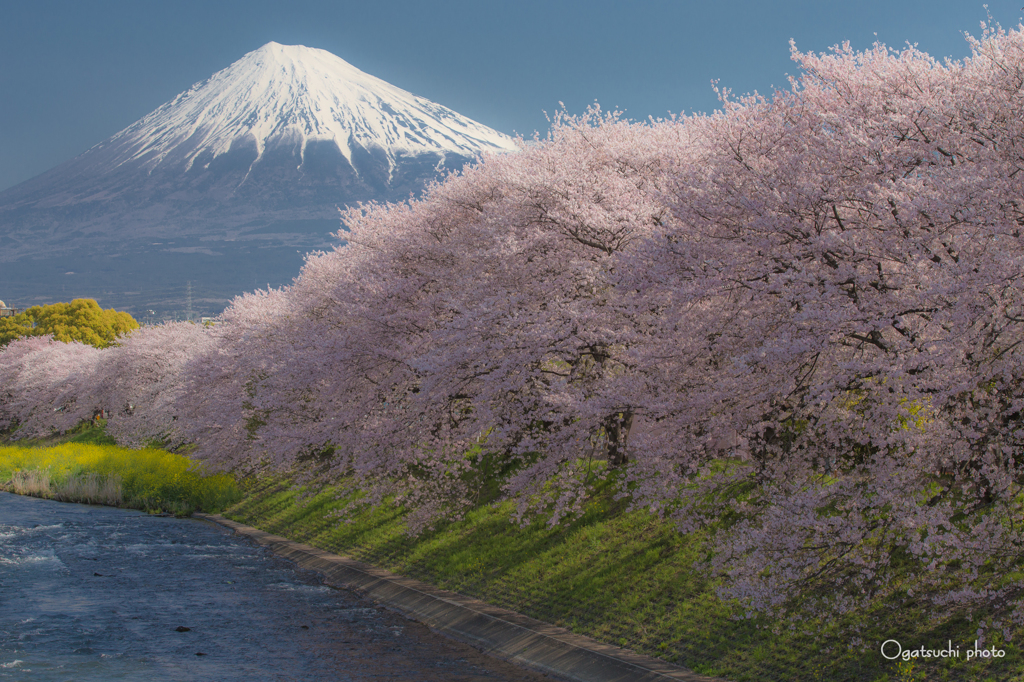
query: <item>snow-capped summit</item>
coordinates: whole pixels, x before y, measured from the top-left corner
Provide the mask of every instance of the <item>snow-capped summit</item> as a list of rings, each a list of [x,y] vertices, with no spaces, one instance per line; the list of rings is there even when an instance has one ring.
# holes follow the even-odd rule
[[[205,150],[215,159],[231,150],[233,145],[253,144],[258,164],[268,144],[281,139],[298,140],[300,163],[310,142],[331,141],[349,163],[353,163],[353,147],[383,150],[392,171],[399,155],[416,156],[424,153],[473,157],[483,150],[514,150],[512,139],[425,98],[419,97],[363,72],[326,50],[270,42],[155,110],[104,144],[118,147],[117,164],[141,159],[151,169],[184,147],[178,159],[188,170]]]
[[[324,50],[270,43],[248,54],[81,155],[0,194],[0,290],[41,302],[76,296],[99,297],[105,306],[167,310],[147,292],[177,286],[168,300],[179,301],[186,281],[221,303],[258,286],[286,284],[297,274],[304,253],[337,243],[338,207],[368,201],[402,200],[419,193],[428,182],[486,152],[516,149],[512,139],[449,109],[384,82]],[[128,304],[108,292],[136,291]]]

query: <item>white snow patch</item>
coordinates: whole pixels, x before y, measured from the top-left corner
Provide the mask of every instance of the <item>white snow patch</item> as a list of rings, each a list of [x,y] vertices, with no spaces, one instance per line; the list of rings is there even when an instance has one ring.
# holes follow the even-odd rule
[[[270,145],[286,141],[298,143],[300,165],[310,142],[333,141],[342,155],[352,164],[353,146],[383,150],[393,171],[398,156],[452,153],[474,158],[482,151],[515,151],[513,139],[453,111],[365,73],[327,51],[301,46],[288,46],[270,42],[171,100],[113,137],[110,142],[120,147],[117,165],[140,160],[151,170],[164,162],[182,163],[187,171],[201,154],[208,152],[215,158],[227,152],[233,143],[251,135],[256,144],[256,164]]]

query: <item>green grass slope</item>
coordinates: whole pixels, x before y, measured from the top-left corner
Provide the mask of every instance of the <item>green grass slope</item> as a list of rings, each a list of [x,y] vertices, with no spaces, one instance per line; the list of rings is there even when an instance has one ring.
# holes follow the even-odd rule
[[[413,538],[406,533],[403,511],[397,507],[357,511],[341,521],[335,512],[346,505],[330,488],[310,498],[284,480],[265,480],[246,484],[243,501],[224,512],[228,517],[255,527],[493,603],[594,638],[668,660],[702,673],[734,680],[868,681],[923,680],[1024,680],[1024,660],[1014,645],[991,641],[1007,650],[1004,658],[967,662],[965,653],[958,659],[889,661],[880,656],[879,644],[894,636],[907,648],[920,645],[937,649],[950,639],[964,651],[973,641],[974,626],[964,621],[932,623],[926,605],[896,612],[879,605],[877,612],[831,627],[815,622],[783,626],[744,617],[737,605],[723,602],[716,597],[716,585],[700,568],[706,552],[706,536],[678,534],[669,523],[643,512],[629,512],[609,494],[598,494],[581,518],[568,525],[552,528],[540,522],[523,528],[509,522],[510,505],[480,505],[459,521],[442,524]]]

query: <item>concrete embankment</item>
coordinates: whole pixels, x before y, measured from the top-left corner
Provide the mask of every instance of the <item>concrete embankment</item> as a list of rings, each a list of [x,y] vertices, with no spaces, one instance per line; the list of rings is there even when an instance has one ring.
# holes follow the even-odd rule
[[[538,671],[576,682],[723,682],[662,661],[572,633],[566,630],[487,603],[382,570],[352,559],[334,554],[244,525],[215,514],[193,514],[233,529],[306,569],[321,573],[328,585],[351,590],[387,606],[438,631],[470,644],[488,653]]]

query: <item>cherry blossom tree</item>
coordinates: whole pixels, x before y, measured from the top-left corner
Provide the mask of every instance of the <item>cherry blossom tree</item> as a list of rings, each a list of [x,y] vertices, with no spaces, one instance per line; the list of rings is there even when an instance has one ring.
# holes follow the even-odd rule
[[[94,416],[102,406],[89,399],[86,394],[96,372],[102,353],[100,349],[76,341],[65,343],[43,336],[13,340],[0,353],[0,430],[12,431],[15,438],[42,437],[65,431]]]
[[[284,290],[263,290],[237,297],[223,314],[213,328],[203,331],[201,340],[181,365],[179,393],[175,401],[164,403],[160,418],[164,421],[176,418],[174,433],[178,439],[196,445],[193,455],[218,468],[248,472],[253,472],[284,458],[262,446],[260,427],[264,425],[266,414],[256,403],[256,390],[261,381],[275,375],[276,371],[296,364],[283,344],[273,342],[277,320],[289,310]]]
[[[154,441],[179,446],[184,440],[184,421],[179,419],[179,411],[184,409],[183,400],[185,368],[189,362],[207,352],[212,344],[212,332],[202,325],[191,322],[167,322],[162,324],[140,328],[121,340],[118,345],[105,351],[94,385],[97,394],[96,401],[106,406],[108,412],[107,433],[124,446],[140,448]]]
[[[887,569],[899,554],[916,558],[923,591],[950,608],[1000,604],[1021,623],[1021,584],[1000,577],[1020,560],[1021,531],[1011,522],[1019,514],[1021,425],[1021,176],[1021,77],[1024,72],[1024,37],[995,29],[973,44],[975,55],[964,63],[939,63],[912,47],[896,53],[879,45],[860,54],[843,45],[827,56],[793,52],[805,75],[770,100],[754,96],[734,100],[723,92],[724,112],[685,120],[701,150],[698,162],[676,167],[669,199],[674,220],[627,259],[622,284],[638,291],[637,307],[661,306],[662,329],[644,349],[646,369],[662,383],[647,415],[657,427],[634,447],[647,453],[633,470],[636,500],[672,512],[684,529],[715,522],[727,513],[734,521],[723,527],[718,563],[733,579],[724,592],[760,609],[784,609],[790,597],[817,586],[822,613],[839,613],[892,591]]]
[[[496,156],[428,190],[424,198],[404,205],[368,206],[345,213],[348,245],[335,252],[311,257],[295,284],[284,293],[290,309],[258,332],[267,349],[251,386],[250,409],[260,415],[255,434],[283,464],[330,450],[328,473],[356,472],[364,483],[372,478],[377,499],[398,492],[428,520],[457,510],[477,494],[467,482],[472,450],[500,460],[499,467],[518,470],[506,487],[523,502],[554,508],[556,518],[583,501],[577,461],[590,452],[614,465],[624,464],[632,410],[613,387],[628,375],[630,322],[620,314],[609,278],[613,258],[668,214],[657,195],[666,150],[677,144],[678,126],[630,124],[595,108],[580,118],[557,116],[550,137],[527,145],[515,155]]]

